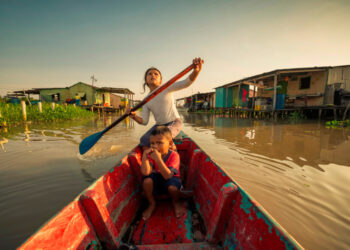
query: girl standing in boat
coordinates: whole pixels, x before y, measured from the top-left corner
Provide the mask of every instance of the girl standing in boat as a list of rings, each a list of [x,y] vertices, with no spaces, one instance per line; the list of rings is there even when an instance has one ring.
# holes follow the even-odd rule
[[[156,127],[161,125],[169,127],[172,134],[172,138],[176,137],[180,131],[182,127],[182,122],[179,114],[175,106],[174,98],[172,92],[180,90],[188,87],[194,82],[202,68],[202,64],[205,62],[200,58],[196,58],[192,61],[195,66],[192,72],[188,78],[182,81],[177,82],[170,86],[150,101],[143,106],[142,115],[141,117],[134,112],[130,113],[130,117],[138,123],[142,125],[147,125],[149,121],[150,111],[153,114],[156,121],[155,125],[141,137],[140,142],[140,146],[145,147],[150,147],[150,134]],[[156,68],[152,67],[146,70],[144,77],[145,82],[143,86],[145,91],[146,85],[150,90],[150,92],[154,91],[157,87],[161,85],[162,78],[161,72]],[[130,112],[130,110],[126,111]]]

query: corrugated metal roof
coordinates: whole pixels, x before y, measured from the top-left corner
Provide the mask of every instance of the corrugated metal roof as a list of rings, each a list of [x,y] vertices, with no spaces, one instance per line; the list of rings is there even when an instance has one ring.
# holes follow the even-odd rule
[[[248,77],[232,82],[225,84],[215,88],[214,89],[231,86],[240,84],[241,82],[246,81],[253,80],[257,78],[262,78],[271,77],[275,74],[277,73],[281,74],[286,73],[296,73],[300,72],[319,71],[326,70],[331,68],[340,67],[346,67],[350,66],[350,65],[340,65],[338,66],[330,66],[312,67],[296,68],[278,69],[260,74],[255,75]]]
[[[14,93],[19,94],[40,94],[40,91],[39,90],[31,89],[32,90],[27,90],[13,91]]]
[[[25,90],[26,93],[33,94],[39,94],[40,92],[40,90],[61,89],[68,89],[72,87],[77,84],[83,84],[91,87],[95,89],[96,90],[102,90],[108,92],[122,94],[135,94],[127,88],[122,88],[104,87],[100,87],[92,86],[92,85],[81,82],[79,82],[74,84],[69,87],[65,87],[49,88],[34,88],[30,90]],[[23,93],[23,90],[19,90],[21,91],[13,91],[16,93]]]
[[[104,90],[108,92],[114,93],[125,94],[135,94],[127,88],[115,88],[105,87],[101,87],[103,88],[98,88],[98,90]]]

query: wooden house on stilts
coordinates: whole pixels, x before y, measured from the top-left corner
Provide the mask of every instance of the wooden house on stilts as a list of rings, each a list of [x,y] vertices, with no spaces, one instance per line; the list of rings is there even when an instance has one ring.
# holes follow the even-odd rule
[[[279,113],[276,111],[301,111],[318,113],[320,117],[323,110],[330,110],[336,115],[338,113],[346,114],[350,104],[350,65],[337,66],[280,69],[244,78],[215,88],[215,108],[223,110],[246,110]],[[248,93],[253,92],[253,94]]]

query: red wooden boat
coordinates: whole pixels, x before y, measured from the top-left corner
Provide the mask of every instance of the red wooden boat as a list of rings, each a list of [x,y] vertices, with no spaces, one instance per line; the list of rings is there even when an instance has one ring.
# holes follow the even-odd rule
[[[146,202],[142,195],[141,175],[140,171],[141,157],[141,150],[137,146],[113,168],[84,191],[24,243],[18,249],[222,249],[303,249],[300,245],[254,200],[236,183],[204,152],[188,137],[183,134],[174,140],[181,158],[181,171],[185,193],[183,204],[186,211],[184,216],[180,218],[175,217],[171,201],[165,197],[157,200],[157,206],[151,217],[146,221],[142,220],[140,215],[145,207]]]

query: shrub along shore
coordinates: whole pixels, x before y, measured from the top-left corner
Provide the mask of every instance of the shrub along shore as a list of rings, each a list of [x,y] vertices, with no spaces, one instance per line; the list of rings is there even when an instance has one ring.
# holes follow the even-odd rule
[[[42,112],[39,111],[38,105],[26,105],[26,121],[39,122],[46,122],[58,120],[69,120],[95,116],[93,112],[83,109],[74,105],[67,105],[57,104],[53,106],[51,103],[42,103]],[[22,107],[20,104],[16,104],[0,103],[0,126],[6,126],[7,124],[11,124],[20,123],[25,121],[23,114]]]

